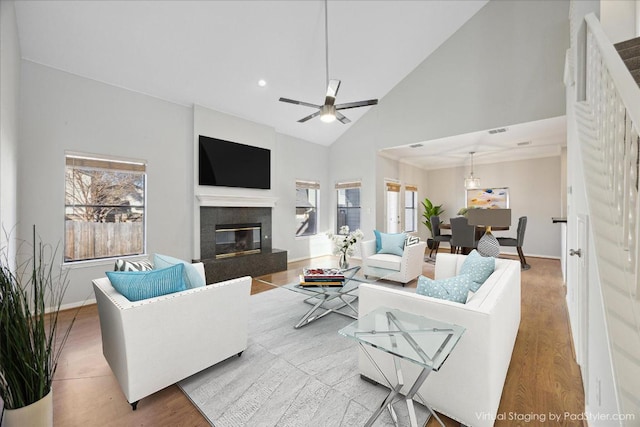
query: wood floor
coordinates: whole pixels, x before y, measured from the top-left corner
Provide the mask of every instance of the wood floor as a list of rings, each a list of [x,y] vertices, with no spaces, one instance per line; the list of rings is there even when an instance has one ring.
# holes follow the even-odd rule
[[[533,426],[546,425],[571,426],[570,421],[549,422],[548,413],[583,413],[584,399],[579,371],[574,359],[559,261],[528,257],[532,269],[522,272],[522,319],[495,426]],[[207,422],[176,385],[171,386],[140,401],[137,411],[132,411],[102,355],[99,321],[95,304],[81,309],[59,363],[54,384],[54,425],[60,426],[209,426]],[[289,263],[287,271],[257,278],[278,285],[286,284],[296,279],[302,266],[312,264],[330,265],[336,262],[331,256],[318,260]],[[252,293],[267,291],[274,287],[258,280],[253,280]],[[424,263],[425,276],[433,277],[433,264]],[[444,419],[447,426],[458,426],[452,420]],[[426,426],[437,426],[433,418]],[[69,319],[72,312],[65,312],[63,318]],[[416,287],[415,281],[407,286]]]

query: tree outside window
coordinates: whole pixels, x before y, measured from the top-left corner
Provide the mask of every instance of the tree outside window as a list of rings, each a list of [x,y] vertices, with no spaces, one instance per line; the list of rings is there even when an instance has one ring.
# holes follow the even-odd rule
[[[350,182],[348,183],[340,183],[336,184],[337,194],[337,211],[336,226],[337,224],[336,234],[344,226],[348,226],[348,229],[352,231],[360,228],[360,213],[361,209],[360,194],[360,182]]]
[[[319,183],[306,181],[296,181],[296,237],[308,236],[317,234],[318,200],[320,188]]]
[[[65,262],[70,262],[140,254],[145,253],[145,213],[146,167],[144,163],[108,159],[79,155],[67,155],[65,173],[65,236],[64,240]]]

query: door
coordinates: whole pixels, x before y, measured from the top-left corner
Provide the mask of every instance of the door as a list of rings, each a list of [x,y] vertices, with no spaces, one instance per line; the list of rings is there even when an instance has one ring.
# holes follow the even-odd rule
[[[385,220],[386,230],[387,233],[398,233],[400,225],[400,184],[393,182],[387,181],[385,187],[386,187],[385,208],[386,216]]]

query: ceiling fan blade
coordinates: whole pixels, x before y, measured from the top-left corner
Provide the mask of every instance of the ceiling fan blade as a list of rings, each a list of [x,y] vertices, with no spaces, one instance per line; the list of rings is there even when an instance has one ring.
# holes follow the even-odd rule
[[[340,112],[336,111],[335,113],[337,121],[338,119],[342,124],[347,124],[351,122],[352,121],[342,114]]]
[[[294,100],[282,97],[278,100],[282,102],[288,103],[305,106],[313,108],[318,108],[318,110],[321,106],[301,101]]]
[[[354,102],[349,103],[339,104],[335,106],[336,110],[340,110],[354,108],[366,106],[375,105],[379,102],[378,101],[377,99],[372,99],[370,100]]]
[[[319,115],[320,113],[320,111],[316,111],[316,112],[303,118],[297,121],[300,123],[303,123]]]
[[[325,105],[334,105],[340,84],[340,80],[333,80],[333,79],[329,81],[329,82],[325,99]]]

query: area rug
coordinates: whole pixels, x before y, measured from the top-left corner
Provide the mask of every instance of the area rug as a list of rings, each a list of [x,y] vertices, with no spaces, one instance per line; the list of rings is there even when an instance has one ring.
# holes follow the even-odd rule
[[[338,334],[338,330],[354,320],[332,313],[300,329],[292,328],[311,306],[302,302],[305,296],[280,288],[251,296],[248,347],[240,357],[233,357],[180,382],[179,386],[211,424],[218,427],[255,426],[299,426],[362,426],[388,394],[388,388],[372,384],[360,378],[357,367],[357,343]],[[401,424],[408,425],[406,405],[398,403],[395,407]],[[388,411],[384,411],[375,424],[377,426],[394,425]],[[416,405],[418,421],[425,422],[428,412],[422,405]]]

